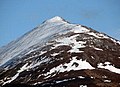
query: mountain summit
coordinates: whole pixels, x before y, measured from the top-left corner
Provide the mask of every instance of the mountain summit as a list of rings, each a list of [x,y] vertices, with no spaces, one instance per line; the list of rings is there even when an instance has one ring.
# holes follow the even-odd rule
[[[120,41],[117,40],[103,33],[98,32],[92,29],[82,25],[78,24],[72,24],[67,22],[63,19],[57,16],[53,18],[48,20],[47,20],[40,25],[16,40],[1,48],[0,49],[0,86],[5,87],[119,87],[120,85]]]
[[[62,17],[56,16],[46,21],[47,22],[65,22],[63,20],[65,19],[60,18]]]

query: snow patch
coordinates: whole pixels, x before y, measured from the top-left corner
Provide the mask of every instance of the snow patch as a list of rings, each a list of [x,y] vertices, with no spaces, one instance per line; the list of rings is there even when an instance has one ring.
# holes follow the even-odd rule
[[[105,34],[100,33],[88,32],[87,34],[91,35],[97,38],[108,38],[110,37],[103,35]]]
[[[98,36],[102,38],[109,38],[109,37],[101,33],[97,33]]]
[[[60,81],[56,81],[56,83],[60,83],[72,80],[76,79],[75,78],[71,78],[69,79],[65,79]]]
[[[120,46],[120,41],[118,41],[112,38],[109,39],[111,40],[115,43],[118,43]]]
[[[67,45],[72,47],[72,49],[68,51],[71,52],[80,52],[78,53],[83,52],[85,51],[80,51],[79,48],[83,48],[87,46],[83,45],[87,43],[83,41],[78,41],[77,43],[76,38],[76,37],[80,35],[79,34],[75,34],[77,35],[74,35],[70,37],[61,38],[56,40],[57,44],[53,45],[55,46],[51,48],[54,49],[59,46]]]
[[[87,85],[80,85],[80,87],[87,87]]]
[[[104,75],[103,77],[102,75],[102,78],[106,78],[108,77]]]
[[[74,44],[72,48],[69,52],[72,52],[70,53],[74,52],[78,53],[83,52],[85,51],[81,51],[77,48],[83,48],[87,46],[83,45],[87,42],[81,41],[77,42],[75,39]]]
[[[110,80],[104,80],[104,82],[108,82],[108,83],[112,81]]]
[[[116,41],[116,43],[120,44],[120,41]]]
[[[94,47],[95,50],[98,50],[103,51],[103,49],[98,48]]]
[[[83,33],[91,31],[85,28],[80,25],[78,25],[74,27],[71,31],[71,32],[78,33]]]
[[[41,51],[40,55],[42,55],[48,51]],[[38,54],[38,56],[39,56],[39,55]]]
[[[91,76],[90,78],[93,78],[91,79],[95,78]]]
[[[91,57],[92,59],[96,59],[92,56]]]
[[[112,66],[110,62],[106,62],[103,64],[104,63],[99,63],[98,66],[98,68],[102,68],[110,70],[112,72],[114,72],[120,74],[120,69],[116,68],[113,66]]]
[[[43,82],[37,82],[32,85],[42,84],[41,83]]]
[[[51,22],[66,22],[64,21],[63,20],[61,17],[57,16],[54,17],[46,21],[46,23]]]
[[[97,35],[95,34],[97,33],[92,32],[88,32],[90,33],[86,33],[93,36],[97,38],[101,38]]]
[[[43,75],[48,76],[52,74],[52,73],[59,72],[66,72],[67,71],[68,72],[72,70],[76,70],[89,69],[96,69],[90,65],[86,60],[84,61],[81,60],[83,59],[77,60],[76,57],[73,57],[71,61],[68,63],[62,64],[64,65],[60,64],[59,66],[53,68],[48,72],[45,74]],[[77,67],[73,64],[76,63],[79,65]],[[66,68],[63,67],[66,66]]]
[[[55,53],[51,54],[51,56],[55,56],[60,54],[58,53]]]
[[[82,79],[86,77],[80,76],[78,76],[78,78],[82,78]]]
[[[102,51],[104,50],[93,46],[88,46],[95,49],[96,50]]]
[[[21,69],[16,72],[19,72],[15,75],[9,80],[3,83],[3,85],[4,85],[11,82],[17,78],[21,72],[22,72],[27,69],[27,67],[28,63],[25,64],[25,65],[20,68]]]
[[[50,60],[50,58],[43,57],[43,58],[40,59],[42,60],[33,62],[28,66],[27,65],[27,69],[31,69],[42,64],[43,63],[49,62]]]

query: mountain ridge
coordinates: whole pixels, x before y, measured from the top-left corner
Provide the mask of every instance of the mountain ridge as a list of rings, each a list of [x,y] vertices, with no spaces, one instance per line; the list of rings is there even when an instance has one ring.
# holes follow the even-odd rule
[[[9,44],[7,49],[7,46],[3,52],[0,51],[0,57],[1,61],[3,60],[1,63],[2,68],[0,70],[0,85],[6,86],[6,87],[18,85],[24,85],[23,87],[28,85],[28,87],[30,86],[35,87],[55,87],[69,87],[73,86],[80,87],[86,86],[84,87],[109,87],[107,86],[114,87],[119,87],[120,83],[120,57],[120,42],[103,33],[98,32],[92,29],[82,25],[78,24],[72,24],[67,22],[62,18],[57,16],[53,18],[46,21],[42,24],[20,38],[15,42],[10,45]]]

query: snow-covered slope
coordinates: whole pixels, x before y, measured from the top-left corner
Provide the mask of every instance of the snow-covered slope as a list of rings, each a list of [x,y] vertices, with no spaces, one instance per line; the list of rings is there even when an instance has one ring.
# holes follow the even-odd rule
[[[4,47],[0,50],[0,66],[7,62],[8,61],[13,58],[17,58],[22,56],[29,52],[30,50],[30,52],[34,50],[35,47],[44,45],[47,42],[53,38],[54,39],[53,37],[57,34],[64,33],[72,29],[77,28],[77,26],[72,24],[68,24],[67,22],[63,21],[64,20],[60,17],[57,16],[53,18],[49,20],[48,20],[44,23],[37,27],[35,29],[30,32],[26,34],[22,37],[16,40]]]
[[[31,31],[27,33],[23,36],[5,46],[0,49],[0,85],[8,85],[12,84],[12,86],[11,87],[15,84],[26,84],[30,86],[50,87],[51,86],[60,87],[61,85],[67,87],[71,87],[73,86],[78,87],[87,86],[91,84],[92,86],[93,87],[98,86],[96,87],[101,87],[101,85],[106,86],[110,86],[112,85],[119,86],[120,82],[120,42],[112,38],[105,34],[96,31],[88,27],[77,24],[71,24],[66,21],[60,17],[57,16],[44,22],[42,24]],[[76,83],[78,84],[74,84],[74,80]],[[26,87],[24,86],[26,85],[22,86],[20,87]]]

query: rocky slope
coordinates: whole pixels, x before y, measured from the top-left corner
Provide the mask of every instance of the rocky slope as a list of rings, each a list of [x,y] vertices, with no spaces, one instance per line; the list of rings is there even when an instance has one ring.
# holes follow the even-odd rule
[[[60,17],[57,16],[44,22],[42,24],[31,31],[27,33],[23,36],[5,46],[1,48],[0,49],[0,85],[4,87],[59,87],[120,87],[120,42],[112,38],[105,34],[96,31],[88,27],[77,24],[72,24],[66,21]]]

